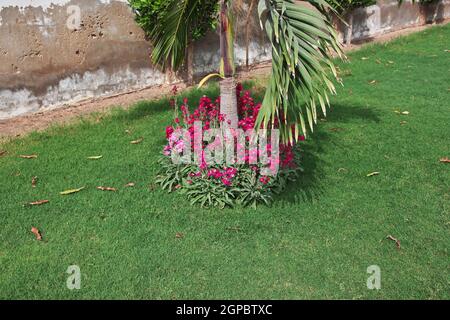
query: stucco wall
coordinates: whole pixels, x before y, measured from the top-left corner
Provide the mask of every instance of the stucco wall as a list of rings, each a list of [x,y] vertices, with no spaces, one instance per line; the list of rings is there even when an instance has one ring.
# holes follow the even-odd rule
[[[353,11],[353,30],[352,39],[356,42],[376,37],[380,35],[410,27],[419,26],[428,23],[440,22],[450,18],[450,0],[441,0],[431,4],[423,5],[410,1],[404,1],[400,7],[397,0],[378,0],[377,4],[364,8],[359,8]],[[343,39],[346,27],[342,24],[338,24]]]
[[[12,117],[22,114],[59,106],[88,98],[114,94],[177,80],[162,73],[150,63],[151,46],[145,39],[143,32],[134,21],[133,13],[125,0],[0,0],[0,119]],[[441,19],[450,18],[450,0],[441,0],[439,4],[425,8],[406,2],[402,7],[398,8],[395,0],[381,0],[378,5],[363,9],[356,10],[353,34],[355,40],[373,37],[386,32]],[[219,44],[217,34],[211,32],[205,39],[195,44],[194,74],[199,76],[217,69],[219,61]],[[251,26],[250,47],[250,64],[270,60],[270,46],[261,30],[255,13]],[[239,35],[236,42],[236,54],[238,63],[243,64],[245,59],[244,19],[238,19]],[[73,28],[74,6],[80,10],[80,26]]]

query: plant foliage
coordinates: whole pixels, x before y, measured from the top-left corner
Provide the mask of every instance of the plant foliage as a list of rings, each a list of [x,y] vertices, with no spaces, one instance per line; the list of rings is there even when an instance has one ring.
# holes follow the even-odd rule
[[[136,19],[147,35],[155,46],[152,52],[152,62],[165,68],[169,66],[176,71],[184,61],[186,49],[189,42],[203,37],[207,31],[214,28],[217,22],[218,2],[215,0],[129,0],[129,3],[136,13]]]
[[[324,115],[329,104],[328,93],[335,94],[335,89],[332,78],[338,79],[332,56],[333,51],[343,58],[342,50],[335,31],[328,17],[328,12],[336,12],[325,0],[312,0],[308,1],[313,7],[301,4],[293,0],[259,0],[258,11],[262,25],[266,31],[272,46],[272,72],[257,123],[258,128],[260,123],[265,127],[271,127],[278,121],[282,139],[286,143],[293,143],[302,131],[306,136],[307,124],[313,132],[313,126],[317,121],[317,108],[320,107]]]

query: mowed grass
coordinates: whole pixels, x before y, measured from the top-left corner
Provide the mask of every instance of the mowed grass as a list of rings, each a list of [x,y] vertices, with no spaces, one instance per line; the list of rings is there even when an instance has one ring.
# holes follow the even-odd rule
[[[450,52],[450,25],[438,27],[382,45],[371,45],[349,55],[351,64],[339,64],[345,85],[332,100],[333,107],[326,121],[320,121],[315,132],[304,145],[304,175],[269,208],[210,210],[189,206],[182,195],[165,193],[153,185],[159,155],[164,142],[164,129],[173,117],[166,100],[140,103],[128,111],[115,110],[111,115],[95,115],[75,125],[54,128],[3,144],[0,148],[9,152],[0,159],[1,226],[0,231],[0,299],[212,299],[450,299],[449,245],[450,213],[450,164],[440,163],[439,159],[450,155]],[[82,274],[81,290],[67,290],[67,267],[78,264]],[[381,290],[367,290],[367,267],[377,264],[381,270]],[[187,93],[193,106],[202,94],[217,95],[217,89],[213,86],[204,91]],[[84,191],[68,196],[61,196],[58,192],[85,186]],[[44,241],[38,242],[30,231],[33,225],[41,230]],[[24,207],[23,203],[46,199],[51,203],[33,207]],[[96,191],[97,186],[117,187],[119,192]],[[385,239],[389,234],[401,241],[401,250],[393,241]],[[23,154],[38,154],[38,159],[20,159]],[[36,189],[30,185],[33,175],[39,178]],[[95,155],[104,155],[101,160],[86,160]],[[145,138],[141,144],[129,144],[140,137]],[[127,182],[134,182],[136,187],[124,188]],[[373,171],[381,172],[378,176],[366,177]],[[408,111],[410,115],[399,115],[395,111]]]

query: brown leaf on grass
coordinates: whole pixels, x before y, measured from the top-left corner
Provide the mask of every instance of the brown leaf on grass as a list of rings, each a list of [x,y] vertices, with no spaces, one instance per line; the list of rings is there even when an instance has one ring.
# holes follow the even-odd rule
[[[371,58],[367,57],[362,57],[361,60],[368,60]]]
[[[68,195],[76,193],[81,191],[86,187],[82,187],[77,189],[72,189],[61,192],[60,191],[60,195]]]
[[[42,240],[42,236],[40,232],[36,227],[32,227],[31,230],[32,233],[36,236],[36,240],[40,241]]]
[[[388,235],[386,238],[395,242],[397,247],[397,249],[401,249],[401,245],[399,240],[391,235]]]
[[[400,125],[406,125],[407,123],[407,121],[402,121],[401,120]]]
[[[380,59],[376,59],[376,63],[379,64],[383,63],[382,62]]]
[[[126,183],[125,187],[134,187],[135,185],[135,183],[131,182],[127,184]]]
[[[127,129],[125,131],[126,134],[131,134],[131,130]]]
[[[1,157],[7,154],[7,151],[5,150],[0,150],[0,157]]]
[[[138,139],[130,142],[132,144],[139,144],[144,140],[142,137]]]
[[[450,52],[450,49],[445,49],[447,50],[443,50],[446,52]]]
[[[409,115],[410,114],[409,111],[403,111],[395,110],[394,112],[399,115]]]
[[[25,159],[34,159],[38,157],[38,155],[34,154],[30,155],[21,155],[18,157]]]
[[[31,183],[33,188],[36,188],[37,184],[38,178],[39,177],[35,176],[33,177],[32,178],[32,179]]]
[[[177,232],[175,237],[178,239],[180,239],[184,237],[184,234],[179,232]]]
[[[442,163],[450,163],[450,159],[447,157],[443,158],[441,158],[440,161]]]
[[[28,205],[33,206],[43,205],[44,204],[49,203],[49,200],[39,200],[41,201],[37,201],[29,203]]]
[[[107,191],[116,192],[117,190],[116,188],[108,187],[100,186],[98,187],[97,188],[97,189],[103,191]]]
[[[377,80],[376,80],[372,80],[368,83],[372,85],[379,83],[378,82]]]

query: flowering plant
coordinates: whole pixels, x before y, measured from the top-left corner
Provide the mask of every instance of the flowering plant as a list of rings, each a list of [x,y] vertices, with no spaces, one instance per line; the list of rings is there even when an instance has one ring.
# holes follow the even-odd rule
[[[174,110],[174,123],[165,129],[167,143],[164,147],[161,162],[161,169],[156,180],[162,188],[170,192],[178,190],[186,194],[191,203],[203,206],[217,206],[222,207],[240,205],[256,207],[258,203],[270,204],[274,194],[280,193],[285,187],[288,181],[295,180],[302,169],[299,165],[299,147],[292,145],[279,145],[279,158],[270,157],[269,163],[258,163],[252,160],[262,158],[262,152],[270,156],[274,153],[272,145],[273,140],[265,147],[268,151],[252,148],[250,135],[245,136],[245,140],[239,140],[232,136],[232,143],[238,151],[235,163],[209,163],[205,155],[208,149],[217,144],[217,137],[214,142],[201,141],[200,149],[195,151],[195,125],[201,122],[201,129],[202,136],[210,129],[219,128],[227,123],[227,119],[220,113],[220,97],[214,101],[206,96],[201,98],[198,107],[191,112],[186,97],[178,109],[176,100],[177,90],[175,86],[172,91],[173,96],[169,103]],[[261,104],[255,102],[249,91],[244,91],[240,83],[237,87],[239,121],[238,128],[244,132],[249,132],[254,129],[255,123]],[[174,163],[172,155],[185,153],[192,150],[198,158],[198,163]],[[182,128],[188,137],[177,134]]]

